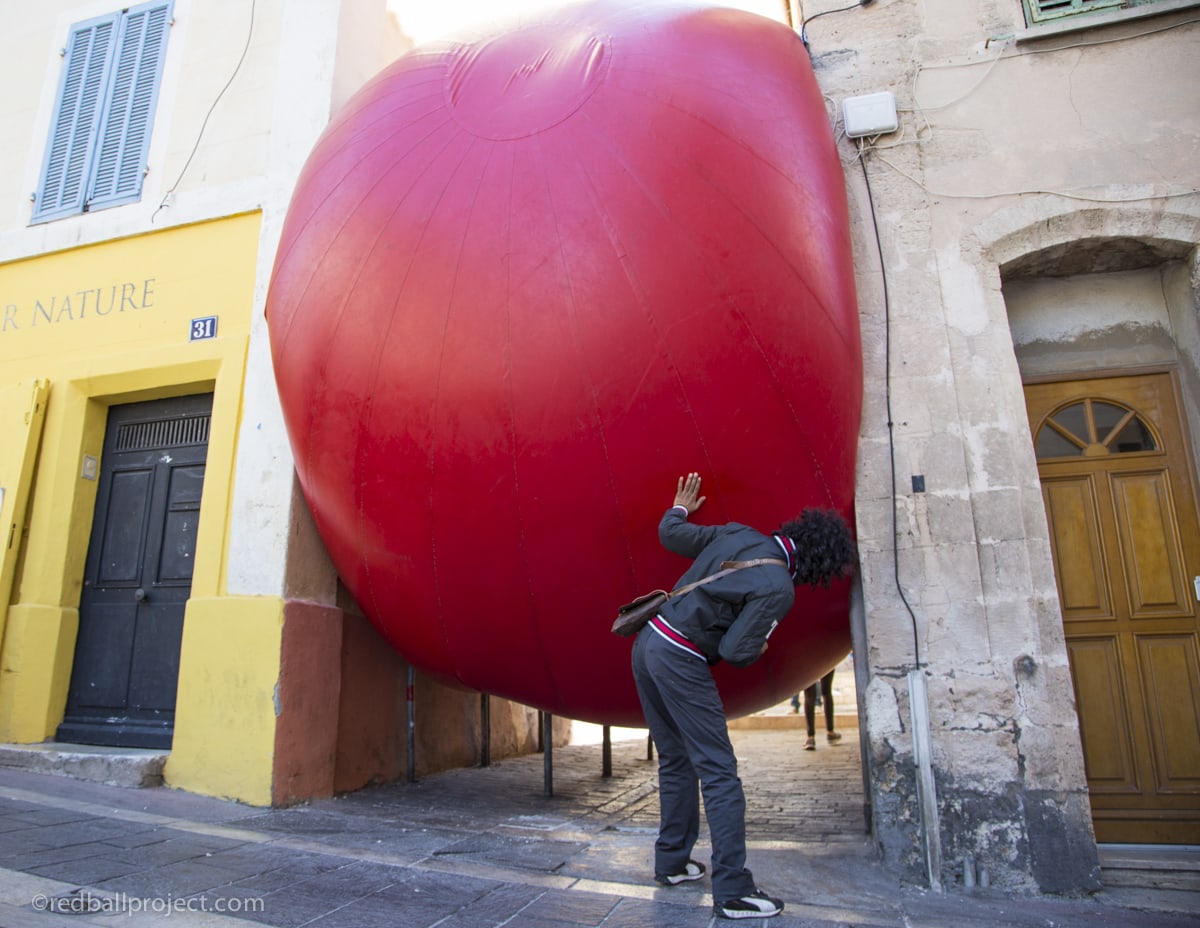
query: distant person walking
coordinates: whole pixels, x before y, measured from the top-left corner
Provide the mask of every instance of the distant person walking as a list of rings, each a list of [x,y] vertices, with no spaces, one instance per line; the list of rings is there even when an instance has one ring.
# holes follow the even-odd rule
[[[819,680],[820,691],[818,695],[818,683],[814,683],[804,689],[804,710],[806,722],[807,734],[805,750],[815,750],[816,745],[815,732],[815,708],[818,703],[823,704],[826,728],[826,739],[828,743],[835,744],[842,739],[842,735],[835,730],[835,719],[832,686],[835,670],[831,670]],[[799,695],[792,699],[793,708],[798,709]]]

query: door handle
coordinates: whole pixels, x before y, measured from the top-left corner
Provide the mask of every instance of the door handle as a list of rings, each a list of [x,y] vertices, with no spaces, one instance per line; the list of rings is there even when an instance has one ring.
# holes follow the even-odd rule
[[[139,588],[134,591],[134,597],[135,601],[140,603],[147,600],[147,595],[144,589]]]

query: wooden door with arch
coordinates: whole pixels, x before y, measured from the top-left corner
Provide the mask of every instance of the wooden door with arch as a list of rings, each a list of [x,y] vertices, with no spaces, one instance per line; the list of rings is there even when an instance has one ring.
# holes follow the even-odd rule
[[[1025,395],[1043,492],[1097,839],[1115,843],[1200,843],[1200,638],[1196,603],[1200,595],[1200,518],[1197,513],[1196,480],[1175,377],[1168,371],[1026,384]]]

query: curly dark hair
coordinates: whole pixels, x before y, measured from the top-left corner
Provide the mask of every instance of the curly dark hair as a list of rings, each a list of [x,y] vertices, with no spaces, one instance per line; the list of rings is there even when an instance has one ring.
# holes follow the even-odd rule
[[[831,509],[805,508],[798,517],[783,523],[778,533],[792,539],[796,544],[796,584],[828,587],[833,580],[849,576],[857,565],[857,551],[855,542],[847,522],[840,513]]]

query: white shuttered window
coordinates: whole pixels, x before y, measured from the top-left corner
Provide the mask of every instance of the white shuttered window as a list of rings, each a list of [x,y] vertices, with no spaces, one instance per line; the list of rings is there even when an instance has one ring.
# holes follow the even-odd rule
[[[71,28],[41,177],[35,198],[32,222],[40,222],[137,200],[140,196],[170,23],[171,2],[154,1],[80,23]]]

